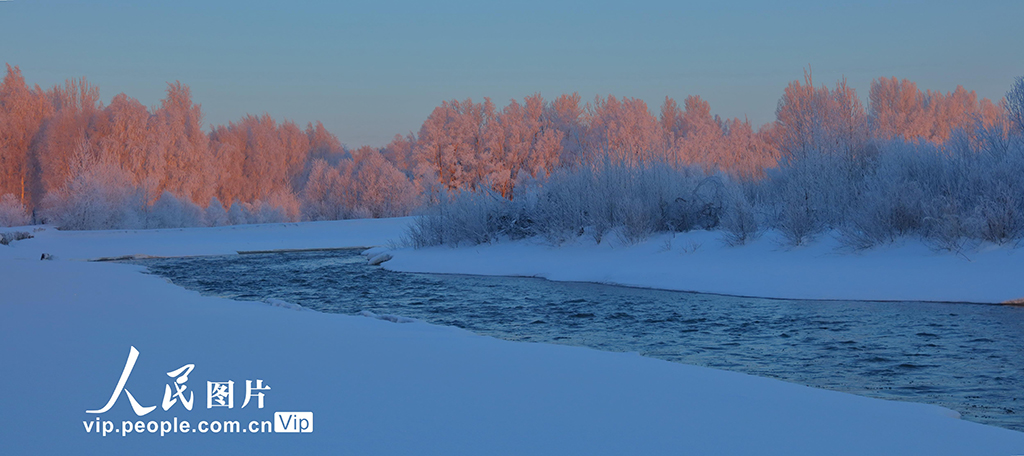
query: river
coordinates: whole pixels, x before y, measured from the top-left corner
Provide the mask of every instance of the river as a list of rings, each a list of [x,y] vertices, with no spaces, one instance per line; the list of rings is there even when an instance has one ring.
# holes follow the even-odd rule
[[[322,312],[357,314],[364,311],[408,317],[439,325],[448,325],[507,340],[584,346],[601,350],[634,352],[663,360],[742,372],[806,385],[880,398],[937,404],[958,411],[965,419],[1024,432],[1024,308],[995,305],[907,302],[814,301],[749,298],[521,278],[397,273],[368,265],[357,249],[138,260],[134,262],[178,285],[207,294],[241,300],[283,299]]]

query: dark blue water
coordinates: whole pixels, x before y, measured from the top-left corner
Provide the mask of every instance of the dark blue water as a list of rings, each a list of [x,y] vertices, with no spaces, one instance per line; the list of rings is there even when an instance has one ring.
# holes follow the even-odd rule
[[[179,285],[206,294],[242,300],[281,299],[323,312],[355,314],[365,311],[409,317],[436,324],[449,325],[508,340],[577,345],[612,351],[633,351],[658,359],[743,372],[807,385],[875,397],[943,405],[959,412],[967,419],[1024,432],[1024,308],[992,305],[935,303],[772,300],[641,289],[592,284],[551,282],[540,279],[395,273],[368,265],[358,251],[343,250],[141,260],[136,262]]]

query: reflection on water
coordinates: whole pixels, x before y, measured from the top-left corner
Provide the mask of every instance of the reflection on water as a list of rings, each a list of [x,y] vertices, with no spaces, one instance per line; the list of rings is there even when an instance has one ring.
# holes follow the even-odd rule
[[[650,357],[777,378],[801,384],[876,397],[938,404],[959,411],[965,419],[1024,431],[1024,367],[1024,308],[968,304],[770,300],[629,288],[593,284],[549,282],[539,279],[394,273],[367,265],[358,251],[344,250],[141,260],[135,262],[181,286],[208,294],[243,300],[281,299],[323,312],[354,314],[366,310],[381,314],[394,314],[510,340],[577,345],[612,351],[634,351]]]

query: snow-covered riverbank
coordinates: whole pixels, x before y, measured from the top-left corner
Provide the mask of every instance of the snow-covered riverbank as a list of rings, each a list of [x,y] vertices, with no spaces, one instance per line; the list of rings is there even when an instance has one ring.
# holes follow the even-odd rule
[[[36,232],[36,238],[0,247],[0,341],[4,348],[0,403],[0,454],[219,454],[238,451],[250,454],[890,454],[1011,454],[1024,452],[1024,434],[955,419],[948,410],[928,405],[884,401],[817,389],[752,376],[580,348],[501,341],[452,328],[294,310],[282,307],[202,296],[176,287],[133,266],[75,260],[126,255],[202,255],[257,250],[350,247],[386,244],[401,233],[407,220],[396,219],[134,232]],[[569,246],[559,249],[526,243],[459,249],[396,250],[388,267],[432,266],[439,272],[504,273],[497,268],[519,265],[524,276],[567,269],[570,260],[587,265],[577,276],[552,279],[591,280],[602,265],[620,263],[597,280],[624,283],[642,267],[624,262],[631,254],[655,268],[659,254],[680,263],[715,247],[708,241],[696,248],[677,237],[670,249],[658,253],[658,240],[628,248]],[[273,421],[275,411],[312,411],[315,423],[311,434],[194,433],[106,435],[85,430],[98,416],[120,431],[122,422],[188,420],[194,429],[200,421]],[[85,413],[105,406],[124,368],[131,346],[139,350],[138,361],[123,387],[143,406],[157,407],[140,419],[123,393],[110,410],[101,414]],[[195,395],[191,412],[178,404],[162,409],[163,392],[176,381],[166,373],[188,364],[195,365],[186,384]],[[207,408],[207,381],[234,381],[234,409]],[[261,379],[269,385],[263,409],[242,406],[246,380]],[[966,265],[1013,265],[1014,252],[1008,250]],[[926,250],[912,264],[928,265]],[[42,252],[54,255],[54,261],[39,261]]]
[[[86,260],[132,255],[165,256],[163,257],[234,254],[240,252],[315,248],[319,249],[385,246],[402,238],[411,217],[385,219],[363,219],[336,221],[291,223],[277,223],[257,225],[234,225],[212,228],[194,228],[146,230],[62,231],[49,227],[0,228],[0,232],[18,231],[31,233],[35,238],[13,243],[8,248],[0,249],[0,258],[39,259],[43,252],[65,259]]]
[[[631,286],[743,296],[800,299],[961,302],[998,303],[1024,298],[1024,248],[988,245],[959,254],[934,250],[919,241],[909,240],[864,251],[845,251],[834,237],[826,236],[807,246],[789,247],[774,233],[768,233],[747,245],[732,248],[723,242],[721,232],[695,231],[673,235],[661,233],[640,244],[625,246],[613,239],[597,245],[587,237],[556,248],[540,240],[525,240],[459,248],[437,247],[418,249],[406,248],[390,252],[395,259],[383,264],[385,268],[397,271],[543,277],[550,280],[594,282]]]

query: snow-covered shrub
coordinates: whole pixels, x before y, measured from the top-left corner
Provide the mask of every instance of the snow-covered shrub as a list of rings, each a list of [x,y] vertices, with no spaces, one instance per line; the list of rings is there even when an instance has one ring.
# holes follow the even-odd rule
[[[1013,142],[1006,142],[1006,148],[990,147],[980,154],[982,158],[988,163],[986,171],[979,177],[981,181],[979,192],[985,195],[984,200],[975,205],[974,215],[970,218],[975,222],[978,235],[981,239],[1000,244],[1024,238],[1024,176],[1024,130],[1021,135],[1015,137]]]
[[[410,236],[415,246],[473,244],[488,243],[503,236],[510,237],[510,228],[517,224],[516,205],[491,190],[482,189],[475,192],[465,191],[457,191],[453,193],[441,192],[437,197],[437,203],[428,208],[425,214],[419,217],[410,228]]]
[[[0,232],[0,245],[8,245],[13,242],[26,239],[30,239],[34,237],[31,233],[26,232],[22,231],[10,231],[8,232]]]
[[[644,240],[648,237],[655,231],[656,213],[652,213],[646,205],[646,201],[635,197],[620,199],[619,204],[614,207],[614,219],[618,220],[621,224],[620,228],[616,233],[622,242],[628,244],[636,243]]]
[[[924,141],[910,143],[899,140],[878,145],[878,154],[865,161],[865,166],[856,174],[851,193],[849,214],[839,227],[843,234],[843,242],[857,248],[866,248],[907,236],[918,236],[943,249],[959,251],[969,242],[987,241],[1001,244],[1024,237],[1024,181],[1020,177],[1024,171],[1024,148],[1021,141],[998,127],[980,128],[969,134],[961,130],[954,133],[949,141],[939,146]]]
[[[30,224],[30,218],[24,205],[18,199],[15,195],[8,193],[0,197],[0,227],[21,226]]]
[[[206,226],[214,227],[228,225],[230,222],[227,213],[219,199],[217,197],[213,197],[208,206],[204,211],[203,218]]]
[[[1024,237],[1024,195],[1018,190],[1011,189],[1009,185],[999,185],[992,195],[976,207],[973,214],[969,219],[973,223],[972,227],[977,236],[986,241],[1001,244]]]
[[[169,192],[165,191],[155,203],[150,208],[147,219],[147,228],[174,228],[204,226],[202,209],[187,199],[180,199]]]
[[[624,244],[639,242],[656,232],[717,228],[728,216],[747,237],[756,227],[749,207],[738,185],[722,175],[706,175],[696,168],[679,168],[657,163],[635,164],[604,164],[600,167],[585,167],[557,172],[544,182],[524,181],[517,185],[517,196],[511,201],[490,190],[443,194],[415,224],[410,234],[415,246],[490,242],[496,239],[541,236],[556,244],[588,234],[599,244],[609,232],[614,232]],[[748,211],[745,216],[732,216],[727,213],[737,208]]]
[[[246,213],[241,202],[235,201],[230,207],[227,213],[227,217],[230,225],[235,225],[245,224],[249,223],[247,219]]]
[[[76,230],[142,228],[145,222],[144,211],[146,204],[143,194],[132,182],[130,176],[118,165],[106,162],[91,163],[83,162],[80,169],[71,180],[58,190],[47,194],[41,203],[43,217],[46,222],[55,224],[62,229]]]
[[[968,225],[962,215],[965,212],[956,199],[947,196],[934,198],[926,208],[924,238],[935,245],[938,249],[960,252],[965,246],[970,237]]]
[[[593,170],[587,166],[572,173],[561,172],[552,177],[544,186],[545,191],[540,192],[537,185],[519,186],[528,189],[524,192],[534,200],[532,220],[545,228],[540,234],[544,235],[550,242],[556,245],[583,235],[589,226],[598,243],[603,232],[598,233],[593,227],[590,199],[596,196],[592,194]],[[603,227],[605,232],[608,227]]]
[[[781,162],[779,168],[769,172],[767,185],[774,204],[778,205],[775,212],[776,218],[770,226],[779,230],[791,245],[801,245],[827,229],[837,227],[843,223],[850,211],[851,199],[855,194],[854,177],[860,172],[854,159],[834,152],[824,152],[809,150],[798,156],[791,156]]]
[[[958,131],[946,145],[944,167],[938,191],[933,192],[938,202],[937,214],[933,223],[935,236],[949,237],[949,233],[960,233],[964,237],[974,240],[1001,243],[1023,238],[1024,234],[1024,171],[1024,142],[1020,136],[1011,136],[1005,141],[990,139],[1004,136],[1001,131],[984,131],[976,136]]]
[[[638,242],[658,231],[687,231],[693,229],[711,229],[720,225],[725,211],[729,208],[729,198],[743,196],[734,182],[722,175],[705,175],[699,168],[679,168],[658,162],[635,165],[605,164],[599,168],[587,168],[557,173],[541,188],[535,213],[539,232],[556,242],[579,236],[588,231],[598,243],[610,229],[616,228],[621,240],[628,243]]]
[[[723,208],[723,216],[721,220],[721,226],[724,231],[724,239],[726,243],[732,246],[742,245],[757,237],[760,231],[755,211],[749,200],[743,193],[743,189],[737,186],[727,189],[730,194],[726,199],[728,206]]]
[[[243,203],[242,206],[245,217],[246,223],[252,224],[271,223],[279,223],[288,221],[285,210],[283,208],[275,206],[263,201],[258,200],[251,203]]]
[[[234,202],[227,213],[227,220],[232,224],[249,224],[272,223],[294,222],[299,220],[299,203],[297,198],[289,192],[280,192],[271,195],[265,199],[252,202]]]
[[[924,223],[925,210],[924,202],[929,190],[935,186],[941,167],[937,150],[931,142],[905,143],[900,140],[878,145],[878,153],[867,159],[853,190],[855,194],[852,201],[848,219],[837,227],[842,233],[841,241],[854,248],[861,249],[893,241],[902,236],[921,234]]]

